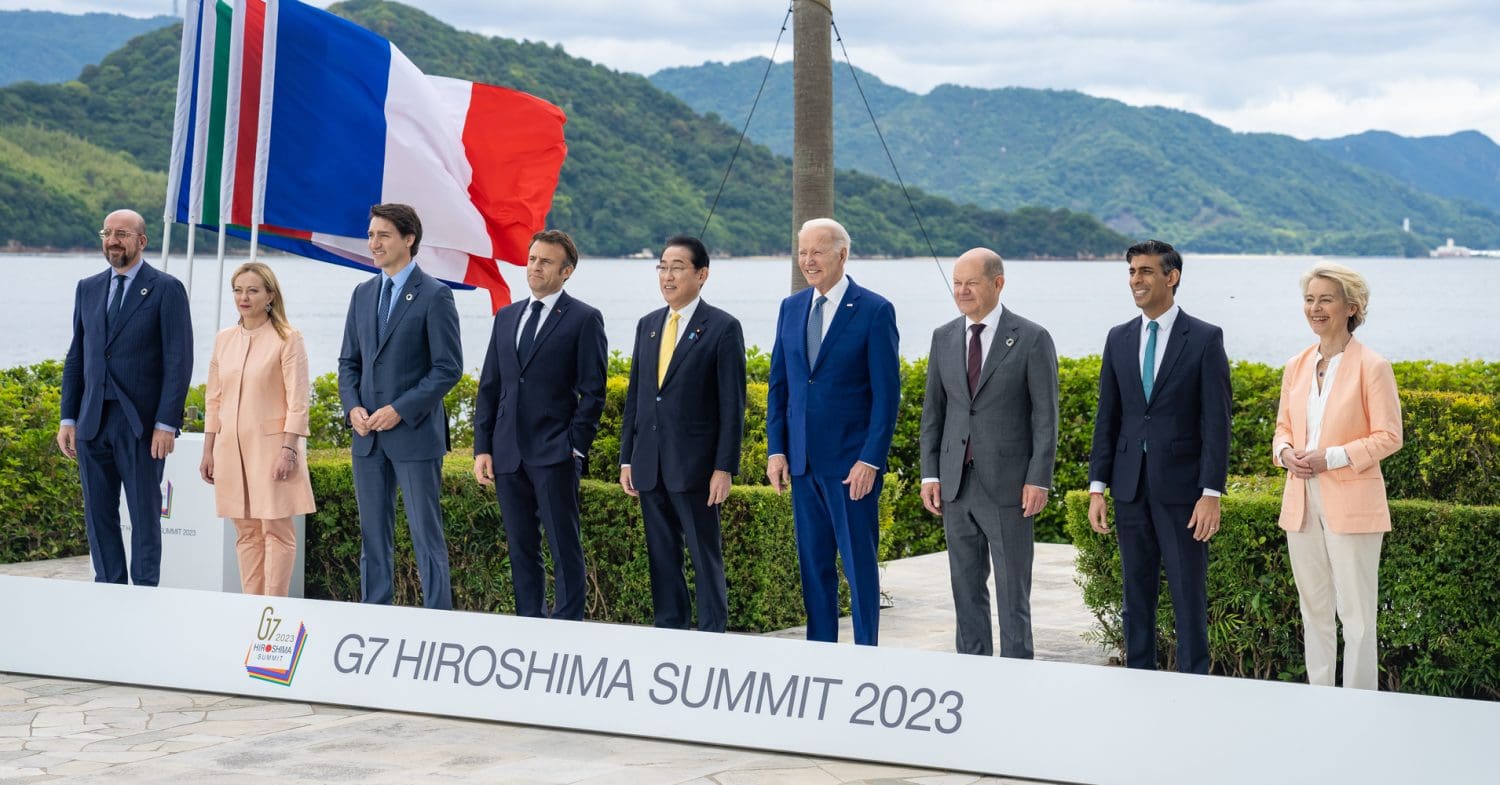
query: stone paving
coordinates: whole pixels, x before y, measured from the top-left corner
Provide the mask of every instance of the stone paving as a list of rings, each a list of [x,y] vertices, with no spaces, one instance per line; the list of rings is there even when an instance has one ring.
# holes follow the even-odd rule
[[[59,783],[129,785],[156,783],[359,783],[363,785],[422,783],[605,783],[753,785],[836,785],[843,783],[962,785],[1019,781],[886,765],[488,722],[0,673],[0,783]],[[941,553],[887,563],[881,580],[896,604],[882,612],[881,645],[952,651],[953,619],[946,555]],[[1034,568],[1033,617],[1037,658],[1106,665],[1106,656],[1083,637],[1092,624],[1074,580],[1072,547],[1038,544]],[[87,557],[1,566],[0,573],[87,581],[92,575]],[[800,638],[804,631],[795,628],[771,635]],[[845,618],[841,638],[847,641],[852,633]]]

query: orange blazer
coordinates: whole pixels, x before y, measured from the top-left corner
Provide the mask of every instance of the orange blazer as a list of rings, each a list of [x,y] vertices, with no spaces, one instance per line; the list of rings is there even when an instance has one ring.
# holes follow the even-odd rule
[[[1323,502],[1324,521],[1328,529],[1339,534],[1386,532],[1392,528],[1380,460],[1398,451],[1403,442],[1400,403],[1390,362],[1351,337],[1335,377],[1324,414],[1320,438],[1320,447],[1343,446],[1349,455],[1349,465],[1317,475]],[[1317,344],[1290,359],[1284,370],[1273,450],[1286,443],[1299,450],[1307,446],[1307,401],[1317,360]],[[1306,500],[1306,482],[1287,476],[1279,523],[1287,531],[1302,531]],[[1283,466],[1278,456],[1272,456],[1277,466]]]

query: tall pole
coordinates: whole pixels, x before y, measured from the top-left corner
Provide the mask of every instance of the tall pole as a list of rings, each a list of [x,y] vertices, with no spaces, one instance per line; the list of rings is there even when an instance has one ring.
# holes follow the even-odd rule
[[[797,233],[804,221],[821,217],[832,218],[834,213],[831,27],[831,0],[794,0],[794,136],[792,218],[792,241],[793,257],[791,287],[792,293],[806,288],[808,284],[797,264]]]

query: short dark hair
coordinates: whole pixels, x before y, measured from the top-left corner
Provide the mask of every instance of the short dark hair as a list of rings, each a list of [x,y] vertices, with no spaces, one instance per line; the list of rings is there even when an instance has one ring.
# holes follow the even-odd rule
[[[409,205],[397,203],[376,204],[370,208],[370,218],[383,218],[390,222],[402,237],[411,236],[415,237],[410,249],[411,256],[415,256],[419,249],[422,236],[422,227],[421,222],[415,210]]]
[[[566,233],[560,230],[551,229],[537,232],[531,237],[531,243],[542,242],[557,245],[563,248],[565,254],[564,267],[575,267],[578,261],[578,251],[572,238]]]
[[[1154,256],[1160,258],[1163,275],[1173,270],[1182,271],[1183,261],[1181,254],[1170,244],[1155,239],[1151,239],[1131,246],[1126,253],[1127,264],[1138,256]],[[1174,296],[1180,283],[1179,277],[1179,284],[1173,286]]]
[[[687,248],[690,252],[695,270],[709,267],[710,259],[705,245],[696,237],[684,234],[678,234],[667,239],[663,246],[663,250],[674,246]]]

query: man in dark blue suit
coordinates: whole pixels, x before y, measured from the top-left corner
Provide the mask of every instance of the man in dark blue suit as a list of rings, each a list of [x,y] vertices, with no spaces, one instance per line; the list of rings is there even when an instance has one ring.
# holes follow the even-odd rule
[[[689,629],[692,615],[683,569],[684,535],[694,568],[699,630],[721,632],[726,630],[728,610],[720,524],[720,506],[728,497],[733,475],[738,474],[745,408],[746,364],[742,330],[738,319],[700,299],[700,291],[709,274],[709,255],[699,239],[680,234],[668,240],[656,268],[659,286],[668,305],[645,316],[638,323],[621,430],[620,483],[626,493],[640,498],[645,526],[656,627]]]
[[[838,637],[838,579],[834,558],[841,556],[850,590],[855,643],[877,645],[879,620],[878,539],[878,503],[898,406],[900,387],[898,336],[893,305],[843,275],[851,246],[848,232],[834,220],[824,218],[807,221],[798,234],[798,265],[811,287],[786,298],[781,304],[770,371],[767,412],[768,479],[777,492],[791,486],[799,561],[810,640],[835,642]]]
[[[607,345],[601,312],[561,290],[579,262],[575,244],[565,232],[549,230],[535,234],[528,253],[527,276],[531,297],[497,311],[480,381],[474,419],[475,450],[474,475],[482,485],[495,485],[507,538],[517,615],[581,620],[584,614],[586,578],[579,519],[579,484],[604,404]],[[554,602],[549,614],[546,599],[546,577],[541,552],[542,530],[549,541],[554,571]]]
[[[147,243],[145,220],[132,210],[119,210],[108,215],[99,234],[110,269],[80,281],[75,292],[72,341],[66,357],[61,392],[61,419],[57,440],[64,454],[78,462],[83,491],[86,526],[96,581],[154,586],[159,582],[161,547],[161,482],[166,456],[172,452],[181,424],[192,364],[192,332],[187,294],[181,282],[141,261]],[[123,485],[131,522],[131,558],[127,569],[119,517],[119,496]]]
[[[401,203],[372,206],[367,242],[379,274],[356,287],[351,298],[339,361],[340,400],[355,434],[352,447],[354,480],[362,534],[361,571],[362,601],[389,605],[394,599],[394,506],[397,486],[402,490],[426,608],[452,609],[452,589],[440,501],[442,461],[451,444],[443,398],[461,377],[461,350],[458,315],[450,289],[421,270],[415,260],[423,230],[415,210]]]
[[[1123,619],[1127,668],[1156,668],[1156,615],[1161,571],[1164,566],[1175,615],[1178,669],[1185,673],[1207,673],[1210,666],[1207,633],[1206,573],[1209,541],[1221,524],[1219,501],[1227,476],[1232,398],[1229,369],[1221,328],[1187,315],[1174,302],[1183,264],[1180,254],[1168,244],[1150,239],[1127,250],[1130,288],[1141,315],[1110,330],[1103,353],[1099,400],[1090,461],[1090,524],[1101,535],[1109,531],[1104,489],[1109,488],[1115,503],[1124,588]]]

